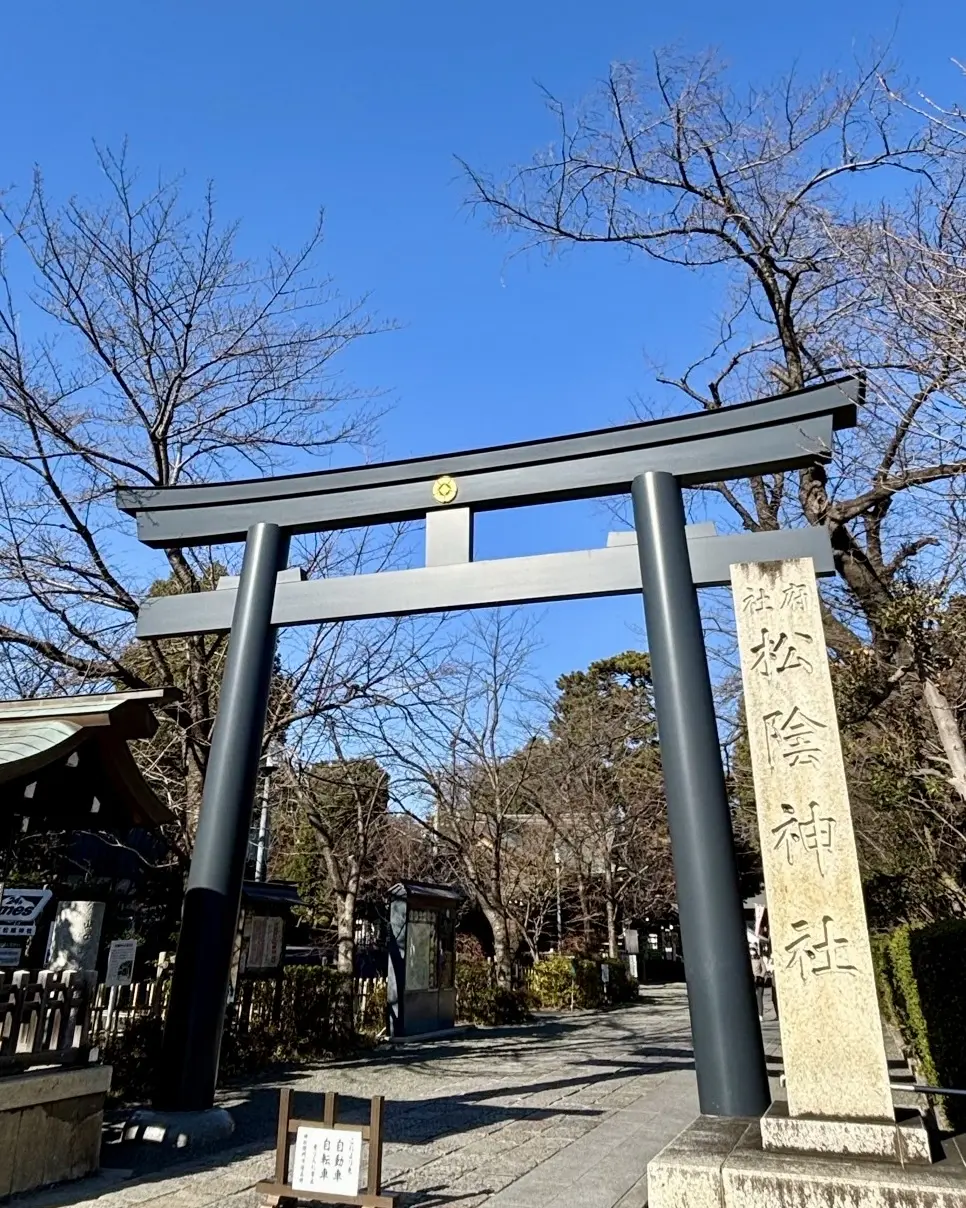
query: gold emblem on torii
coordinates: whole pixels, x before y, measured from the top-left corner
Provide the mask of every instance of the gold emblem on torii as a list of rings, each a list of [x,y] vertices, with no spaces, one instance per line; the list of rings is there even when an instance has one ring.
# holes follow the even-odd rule
[[[448,475],[441,475],[434,483],[432,489],[432,494],[435,501],[440,504],[448,504],[453,502],[456,498],[458,494],[458,486],[454,478]]]

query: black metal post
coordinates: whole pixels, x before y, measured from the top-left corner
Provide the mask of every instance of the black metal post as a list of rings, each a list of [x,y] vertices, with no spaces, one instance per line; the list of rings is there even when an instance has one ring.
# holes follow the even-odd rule
[[[184,904],[180,936],[164,1036],[161,1071],[154,1106],[160,1110],[193,1111],[213,1106],[228,993],[231,961],[245,869],[254,796],[274,659],[276,632],[270,624],[277,576],[287,560],[289,537],[276,524],[257,523],[248,530],[243,565],[235,603],[226,665],[203,793],[203,800]]]
[[[677,889],[677,898],[701,1113],[724,1116],[761,1116],[771,1101],[746,937],[730,814],[721,762],[713,699],[697,596],[690,571],[681,488],[673,473],[650,471],[633,479],[632,494],[642,577],[645,616]]]

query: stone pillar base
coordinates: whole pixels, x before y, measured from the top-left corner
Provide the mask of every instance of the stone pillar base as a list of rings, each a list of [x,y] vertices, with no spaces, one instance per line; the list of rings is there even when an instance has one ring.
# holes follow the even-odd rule
[[[178,1112],[168,1112],[149,1109],[138,1109],[129,1116],[122,1126],[122,1144],[182,1150],[189,1148],[196,1151],[218,1146],[231,1136],[235,1126],[233,1117],[224,1108],[214,1107],[206,1110]]]
[[[900,1164],[882,1159],[828,1154],[781,1153],[763,1148],[761,1121],[701,1116],[663,1149],[648,1165],[648,1208],[780,1208],[789,1204],[799,1208],[921,1208],[962,1208],[966,1203],[966,1166],[946,1160],[930,1165]]]
[[[760,1121],[762,1146],[766,1150],[780,1152],[807,1153],[848,1157],[875,1157],[904,1166],[911,1163],[928,1164],[933,1161],[929,1135],[924,1120],[918,1111],[911,1109],[898,1113],[894,1122],[867,1120],[841,1120],[813,1116],[793,1117],[789,1116],[787,1101],[778,1101],[773,1103]]]

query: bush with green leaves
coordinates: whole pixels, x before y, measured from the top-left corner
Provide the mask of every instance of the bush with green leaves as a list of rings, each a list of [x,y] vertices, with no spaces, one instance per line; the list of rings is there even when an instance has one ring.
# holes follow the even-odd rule
[[[142,1104],[150,1101],[155,1091],[155,1083],[160,1065],[163,1030],[163,1020],[156,1016],[146,1016],[134,1020],[122,1031],[115,1034],[105,1047],[102,1055],[104,1062],[112,1067],[109,1102],[125,1104]]]
[[[584,1009],[595,1009],[607,1004],[617,1004],[633,1001],[637,996],[637,983],[630,977],[624,964],[618,959],[606,958],[602,960],[583,957],[570,957],[558,954],[543,958],[535,963],[529,974],[528,989],[536,1007],[557,1010],[573,1008]],[[601,970],[605,964],[609,969],[609,980],[605,987]]]
[[[485,960],[458,960],[456,964],[456,1017],[460,1022],[488,1025],[514,1024],[526,1021],[529,1017],[528,995],[521,989],[502,987],[496,984],[490,962]]]
[[[279,1056],[286,1060],[316,1059],[345,1052],[354,1047],[355,1037],[353,1006],[354,977],[349,973],[341,973],[331,967],[295,966],[286,970],[278,1026]]]
[[[871,934],[870,941],[873,969],[879,1001],[884,1015],[889,1021],[898,1026],[898,1022],[892,984],[892,972],[889,945],[891,937],[886,934]]]
[[[918,1076],[929,1085],[959,1089],[966,1088],[966,998],[966,921],[951,919],[916,928],[905,923],[885,938],[873,937],[873,957],[883,1008],[896,1023],[916,1065]],[[966,1096],[940,1096],[940,1106],[953,1128],[966,1128]]]
[[[536,1006],[545,1009],[561,1010],[576,1006],[576,986],[574,972],[576,959],[557,954],[542,959],[536,962],[530,971],[528,979],[528,989]]]

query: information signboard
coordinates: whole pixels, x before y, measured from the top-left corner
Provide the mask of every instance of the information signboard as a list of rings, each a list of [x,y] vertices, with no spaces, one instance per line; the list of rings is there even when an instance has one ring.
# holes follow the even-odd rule
[[[293,1190],[356,1196],[359,1192],[362,1139],[361,1133],[351,1130],[300,1126],[297,1131],[291,1186]]]
[[[133,973],[137,944],[136,940],[117,940],[112,942],[109,949],[106,974],[104,984],[108,987],[114,987],[131,984],[133,980]]]
[[[275,969],[281,964],[283,956],[284,920],[278,916],[265,916],[255,915],[246,927],[247,937],[247,946],[245,956],[245,970]]]

